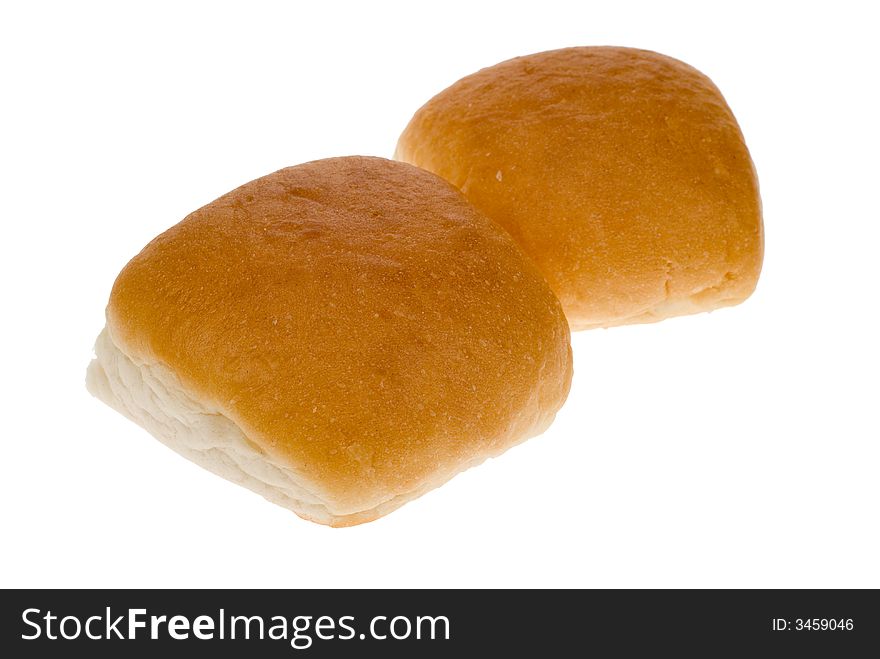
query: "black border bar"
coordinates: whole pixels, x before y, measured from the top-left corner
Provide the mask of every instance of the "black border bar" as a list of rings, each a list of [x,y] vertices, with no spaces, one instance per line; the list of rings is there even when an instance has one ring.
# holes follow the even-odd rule
[[[745,656],[862,656],[880,648],[880,596],[876,590],[8,590],[0,591],[0,648],[5,656],[70,656],[71,651],[91,657],[147,656],[178,657],[225,655],[256,657],[338,657],[342,656],[425,657],[467,656],[487,652],[492,656],[622,656],[718,656],[740,651]],[[229,626],[233,616],[259,617],[262,621],[236,621],[237,637],[231,640]],[[71,636],[80,628],[76,640],[60,639],[59,621],[69,615],[64,631]],[[110,640],[87,639],[83,628],[90,617],[93,636],[110,634]],[[132,609],[137,623],[134,639],[117,637],[127,634]],[[172,639],[166,621],[178,617]],[[153,617],[157,618],[156,639],[149,638]],[[194,632],[194,621],[202,615],[199,639]],[[252,625],[253,638],[244,639],[244,626]],[[116,620],[123,617],[108,633],[106,619]],[[39,632],[39,638],[27,641],[21,637]],[[296,634],[298,649],[290,644]],[[273,625],[275,638],[267,638]],[[219,639],[221,624],[225,638]]]

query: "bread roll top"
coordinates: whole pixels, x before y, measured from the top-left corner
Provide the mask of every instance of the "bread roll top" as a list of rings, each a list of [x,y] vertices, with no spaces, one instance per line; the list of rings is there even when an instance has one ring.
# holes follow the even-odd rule
[[[396,157],[439,174],[460,189],[481,211],[504,227],[536,263],[560,299],[574,329],[656,320],[739,303],[755,289],[763,257],[763,231],[757,177],[737,122],[716,86],[704,75],[680,61],[649,51],[612,47],[565,48],[516,58],[469,75],[428,101],[415,115],[399,139]]]
[[[542,277],[505,231],[478,212],[456,189],[433,174],[405,164],[377,158],[351,157],[323,160],[288,168],[248,183],[200,209],[149,243],[121,272],[113,288],[107,314],[112,339],[134,362],[159,363],[176,374],[187,391],[234,421],[258,450],[291,467],[338,514],[361,511],[431,483],[437,484],[468,465],[495,454],[547,425],[567,395],[571,374],[569,331],[560,304]]]

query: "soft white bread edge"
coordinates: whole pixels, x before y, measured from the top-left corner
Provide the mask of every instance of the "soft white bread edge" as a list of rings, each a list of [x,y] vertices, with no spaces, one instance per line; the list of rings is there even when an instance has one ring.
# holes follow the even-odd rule
[[[316,521],[329,524],[333,517],[326,505],[318,496],[301,486],[292,470],[278,464],[252,444],[233,421],[186,394],[173,375],[159,365],[137,364],[119,349],[105,328],[98,337],[95,347],[96,358],[88,366],[86,386],[93,395],[145,429],[164,444],[184,457],[211,472],[254,491],[267,499]]]
[[[215,474],[255,492],[271,502],[288,509],[307,520],[336,527],[355,525],[381,517],[446,482],[457,474],[503,452],[482,456],[411,491],[394,497],[372,508],[358,512],[338,514],[326,500],[306,486],[293,469],[280,463],[249,440],[238,425],[220,411],[196,399],[184,390],[176,376],[161,364],[136,363],[117,346],[106,326],[96,340],[94,358],[87,369],[86,384],[90,393],[146,430],[162,443],[190,461]],[[551,413],[516,443],[520,443],[545,431],[556,415]]]

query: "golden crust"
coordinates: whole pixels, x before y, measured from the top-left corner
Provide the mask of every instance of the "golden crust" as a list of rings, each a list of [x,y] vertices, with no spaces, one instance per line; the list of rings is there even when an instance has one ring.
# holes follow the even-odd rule
[[[506,449],[548,423],[567,396],[572,371],[568,329],[559,303],[544,280],[507,234],[473,208],[457,190],[434,175],[406,164],[375,158],[353,157],[322,160],[284,169],[240,187],[195,212],[148,244],[118,275],[106,313],[113,338],[132,360],[158,362],[172,371],[188,391],[235,422],[257,449],[290,467],[317,493],[340,523],[356,523],[377,517],[376,506],[435,486],[463,468]]]
[[[763,233],[757,177],[737,123],[719,91],[707,77],[680,61],[649,51],[610,47],[583,47],[551,51],[513,59],[469,75],[433,98],[416,113],[399,140],[396,157],[441,175],[463,191],[477,207],[508,230],[540,268],[561,301],[574,329],[648,321],[738,303],[750,295],[757,283],[763,256]]]

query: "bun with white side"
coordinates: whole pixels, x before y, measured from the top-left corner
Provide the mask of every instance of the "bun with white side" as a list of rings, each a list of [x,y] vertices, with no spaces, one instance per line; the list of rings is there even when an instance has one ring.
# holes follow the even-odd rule
[[[323,160],[285,169],[246,184],[203,207],[152,241],[126,265],[115,282],[87,382],[91,391],[186,458],[318,523],[345,526],[373,520],[445,482],[457,473],[544,431],[567,396],[572,369],[568,327],[560,304],[533,264],[523,255],[509,235],[474,208],[457,190],[435,175],[406,164],[376,158],[352,157]]]

